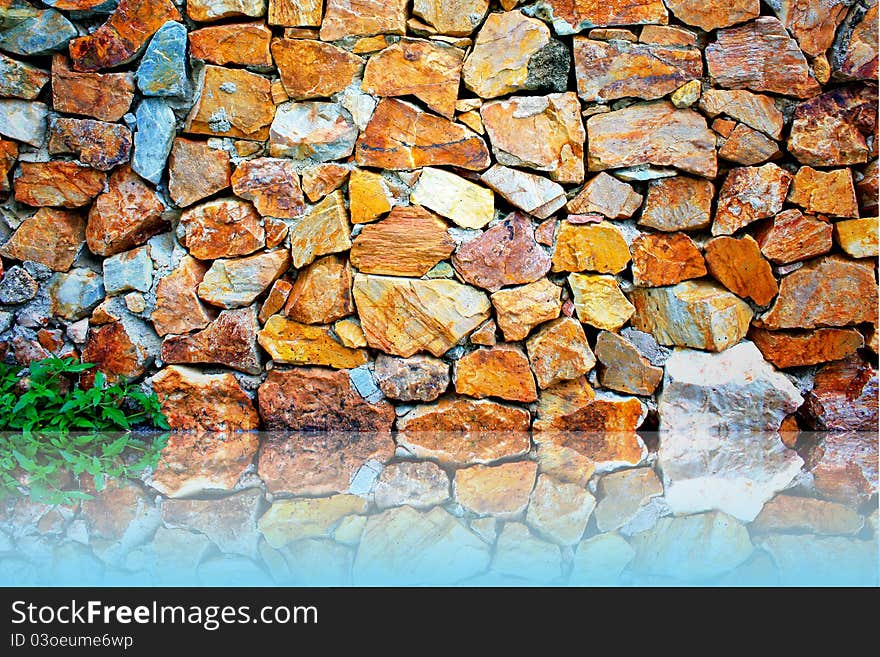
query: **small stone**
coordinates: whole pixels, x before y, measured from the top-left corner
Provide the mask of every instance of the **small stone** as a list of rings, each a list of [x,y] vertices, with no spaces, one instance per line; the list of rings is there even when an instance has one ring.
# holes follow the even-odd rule
[[[231,178],[232,189],[237,196],[253,202],[260,215],[281,218],[291,218],[299,216],[305,208],[299,177],[292,161],[284,159],[266,158],[259,158],[243,162],[237,167]]]
[[[817,96],[798,105],[794,111],[788,143],[788,151],[802,164],[815,167],[844,166],[866,162],[870,152],[866,139],[876,130],[877,87],[873,85],[857,85],[838,88]]]
[[[9,181],[9,174],[14,167],[18,159],[19,152],[17,143],[13,141],[0,139],[0,194],[5,196],[12,190]]]
[[[159,336],[170,334],[184,334],[195,330],[204,328],[212,321],[212,317],[197,295],[198,287],[208,269],[208,265],[186,255],[171,272],[158,281],[156,289],[156,304],[151,316],[155,329]]]
[[[544,474],[540,474],[531,494],[526,519],[527,524],[540,534],[561,545],[572,545],[578,542],[583,535],[590,517],[596,505],[595,498],[583,488],[574,484],[559,482]]]
[[[447,224],[436,215],[415,205],[406,207],[396,207],[385,220],[365,227],[353,242],[350,257],[352,265],[365,273],[421,277],[439,262],[449,257],[455,248],[455,243],[447,233]]]
[[[865,219],[854,219],[836,222],[833,227],[835,239],[843,251],[853,258],[876,258],[878,254],[878,218],[867,218]]]
[[[290,102],[279,106],[271,127],[269,139],[270,154],[274,157],[295,159],[309,162],[314,164],[348,157],[353,151],[358,134],[357,128],[348,110],[338,104],[323,102]]]
[[[634,521],[642,513],[648,511],[646,508],[654,498],[663,494],[663,486],[654,471],[649,468],[637,468],[604,475],[599,481],[597,489],[600,499],[595,511],[596,524],[600,532],[608,532],[617,530]]]
[[[368,402],[352,389],[349,374],[344,371],[334,371],[312,367],[303,367],[290,370],[273,369],[258,390],[260,413],[267,430],[318,431],[346,431],[389,434],[395,415],[393,407],[385,401],[374,403]],[[383,461],[391,457],[393,446],[383,447],[387,454]],[[314,461],[309,467],[319,471],[321,461]],[[338,459],[339,447],[329,451],[334,454],[333,459]],[[323,459],[329,459],[325,450]],[[365,357],[357,366],[367,361]]]
[[[601,172],[590,180],[567,205],[568,212],[574,214],[599,213],[611,219],[629,218],[638,210],[642,202],[642,197],[629,185],[605,173]]]
[[[334,163],[325,163],[305,168],[302,172],[302,189],[311,203],[315,203],[342,186],[349,177],[350,169],[346,166]]]
[[[770,163],[759,167],[745,167],[732,169],[728,174],[719,192],[718,207],[712,226],[712,235],[729,235],[757,220],[773,216],[781,211],[793,177],[788,172],[774,164]]]
[[[14,305],[23,303],[32,299],[37,295],[39,288],[39,284],[23,267],[13,266],[5,272],[0,280],[0,303],[5,304]]]
[[[563,92],[567,85],[570,62],[566,47],[560,42],[551,38],[550,31],[541,21],[524,16],[521,12],[513,11],[504,13],[493,13],[488,16],[477,34],[473,49],[464,62],[463,78],[464,86],[482,98],[494,98],[518,91],[536,91],[540,90]]]
[[[93,117],[103,121],[116,122],[128,111],[134,98],[134,76],[130,73],[80,73],[71,69],[69,60],[63,55],[59,54],[52,58],[52,96],[53,106],[56,111]]]
[[[76,320],[86,316],[96,306],[104,299],[105,295],[102,276],[90,270],[81,268],[76,268],[64,273],[60,272],[53,275],[49,280],[47,290],[49,294],[51,314],[70,320]]]
[[[272,41],[271,50],[285,90],[291,99],[298,100],[327,97],[341,91],[351,84],[352,80],[363,68],[363,59],[343,49],[328,43],[304,39],[280,39]]]
[[[270,83],[268,79],[245,70],[206,65],[198,76],[196,100],[186,120],[184,128],[188,133],[264,141],[269,138],[269,127],[275,116],[275,106],[270,93]],[[226,91],[234,88],[234,92]]]
[[[106,175],[88,167],[80,166],[73,162],[50,161],[52,162],[20,162],[18,173],[14,180],[15,200],[33,206],[52,206],[68,208],[75,208],[87,205],[104,189],[107,179]]]
[[[703,256],[694,242],[683,233],[640,234],[631,244],[633,282],[640,287],[652,287],[673,285],[685,280],[705,276],[707,272]]]
[[[69,45],[70,55],[75,71],[92,71],[114,67],[131,62],[142,50],[150,38],[168,21],[176,21],[181,19],[180,13],[171,0],[120,0],[119,4],[106,22],[90,34],[71,40]]]
[[[268,21],[269,25],[279,25],[289,27],[309,26],[320,27],[323,13],[323,2],[319,0],[269,0]]]
[[[858,217],[858,207],[851,172],[848,168],[829,171],[818,171],[810,167],[806,166],[800,168],[794,177],[788,197],[788,201],[804,208],[806,212],[813,214],[821,213],[838,217]]]
[[[425,112],[410,104],[399,100],[386,98],[380,101],[368,124],[357,141],[356,158],[357,165],[398,170],[407,170],[428,166],[455,166],[470,170],[483,170],[490,165],[489,153],[484,141],[474,132],[462,125]]]
[[[149,253],[149,247],[145,246],[104,259],[103,264],[104,285],[106,293],[110,295],[131,290],[147,292],[151,289],[153,277],[153,263]]]
[[[469,511],[478,515],[492,515],[504,518],[514,517],[525,511],[536,479],[537,465],[529,461],[522,461],[491,466],[483,465],[476,465],[456,471],[453,488],[455,500]]]
[[[770,223],[756,232],[756,238],[765,257],[775,264],[789,264],[824,254],[831,250],[833,226],[830,222],[803,213],[795,208],[778,213]]]
[[[405,38],[369,58],[365,69],[362,86],[365,92],[381,97],[388,97],[412,95],[424,102],[428,108],[449,119],[453,118],[458,92],[464,51],[435,41]]]
[[[653,181],[649,184],[646,200],[638,224],[666,232],[700,230],[708,227],[711,223],[712,205],[714,194],[714,187],[710,181],[686,176],[675,176]]]
[[[648,164],[664,167],[671,166],[686,172],[714,179],[717,173],[717,161],[715,149],[715,138],[701,115],[689,109],[677,109],[669,102],[659,101],[653,103],[632,105],[622,109],[590,117],[587,122],[588,142],[587,162],[590,171],[595,171]]]
[[[634,308],[621,291],[618,281],[612,276],[574,273],[569,275],[568,280],[573,293],[573,298],[578,318],[582,322],[603,330],[615,331],[624,325],[633,314]]]
[[[260,17],[266,13],[266,4],[264,0],[190,0],[187,4],[187,16],[194,21],[203,22],[215,21],[219,19],[239,16]]]
[[[678,109],[682,109],[690,107],[696,103],[700,98],[702,87],[699,80],[692,80],[680,86],[671,96],[670,99],[673,105]]]
[[[368,518],[355,559],[352,574],[354,583],[359,586],[399,584],[414,585],[451,585],[485,571],[490,561],[490,546],[468,529],[456,518],[441,508],[422,513],[408,506],[403,506],[372,515]]]
[[[405,34],[406,30],[407,4],[406,0],[364,0],[353,7],[349,0],[327,0],[323,20],[321,24],[320,37],[322,41],[334,41],[351,36],[371,36],[377,34]]]
[[[596,365],[596,360],[587,340],[583,328],[578,321],[571,318],[561,318],[543,325],[527,342],[529,360],[538,382],[539,388],[544,389],[563,380],[575,379],[590,371]]]
[[[753,315],[751,308],[743,301],[723,288],[706,281],[685,281],[674,286],[658,288],[637,288],[630,293],[630,300],[636,309],[631,322],[636,329],[652,334],[659,344],[683,346],[712,351],[722,351],[740,341],[746,332]]]
[[[226,189],[230,184],[230,155],[224,150],[211,148],[208,142],[177,137],[174,141],[168,162],[169,178],[168,189],[172,200],[180,207],[186,207],[211,195]]]
[[[560,185],[541,176],[502,166],[496,164],[480,177],[483,182],[507,201],[527,213],[541,219],[545,219],[563,207],[566,202],[565,191]]]
[[[851,355],[845,359],[828,364],[822,367],[816,375],[813,389],[806,395],[806,403],[803,413],[810,427],[824,431],[873,431],[878,421],[878,411],[876,401],[878,386],[877,371],[857,355]],[[874,489],[876,490],[876,468],[875,466]]]
[[[821,496],[830,500],[853,507],[866,503],[878,491],[878,453],[877,442],[872,434],[874,428],[870,428],[867,433],[852,433],[830,432],[821,437],[821,441],[809,449],[805,456],[806,470],[812,474],[814,487]]]
[[[653,528],[632,537],[631,542],[636,554],[630,567],[636,572],[688,581],[706,580],[728,572],[748,559],[754,550],[745,526],[725,513],[713,512],[674,518],[661,518]]]
[[[878,21],[878,4],[870,2],[865,5],[857,5],[852,8],[837,35],[830,54],[834,67],[835,76],[851,79],[873,80],[877,78],[878,62],[878,48],[874,34],[876,34]]]
[[[406,505],[418,509],[426,509],[442,503],[449,497],[450,480],[441,468],[432,462],[404,462],[391,464],[384,468],[373,490],[374,501],[380,510]]]
[[[73,264],[85,238],[85,222],[80,214],[68,211],[44,208],[31,217],[25,219],[8,240],[0,248],[0,255],[15,260],[36,262],[56,271],[68,271]]]
[[[556,33],[561,35],[577,33],[586,28],[644,24],[665,24],[669,21],[666,8],[661,0],[638,0],[634,2],[613,2],[598,4],[590,0],[540,0],[532,7],[528,9],[530,13],[546,20],[552,24]]]
[[[322,255],[346,251],[351,248],[350,232],[343,194],[338,189],[309,210],[306,215],[291,225],[289,235],[293,267],[300,268],[309,264]]]
[[[551,263],[550,257],[537,243],[534,238],[534,232],[531,222],[520,213],[513,213],[500,223],[488,230],[479,237],[463,244],[456,250],[452,260],[453,265],[464,280],[473,285],[495,292],[504,286],[528,283],[538,280],[549,271]]]
[[[778,287],[769,263],[762,255],[758,244],[750,235],[738,239],[730,237],[718,237],[711,240],[705,247],[706,263],[711,274],[728,289],[743,298],[751,298],[757,305],[766,306],[771,302],[778,292]]]
[[[73,154],[84,164],[102,171],[108,171],[129,160],[133,142],[131,132],[126,126],[87,119],[63,118],[59,117],[52,120],[49,127],[49,142],[48,146],[50,154]]]
[[[58,11],[52,9],[40,10],[26,3],[13,1],[4,3],[4,24],[3,31],[0,35],[0,48],[11,53],[27,56],[42,55],[64,48],[72,38],[78,34],[73,24]]]
[[[536,401],[537,395],[534,379],[529,368],[529,361],[521,350],[513,345],[502,344],[495,347],[475,350],[456,361],[454,368],[454,379],[456,392],[480,399],[491,396],[514,401],[527,402]]]
[[[762,327],[767,329],[814,328],[821,326],[845,326],[853,323],[877,321],[876,314],[877,285],[875,281],[873,264],[847,260],[840,256],[826,256],[812,261],[781,279],[778,297],[771,310],[761,317]]]
[[[378,386],[386,396],[402,401],[433,401],[446,391],[450,381],[448,365],[442,360],[426,355],[418,355],[403,359],[380,353],[375,362],[374,375]]]
[[[395,200],[385,180],[380,174],[360,169],[355,169],[350,173],[348,189],[350,210],[352,223],[357,224],[373,222],[391,210]]]
[[[286,249],[268,252],[262,252],[244,258],[215,260],[198,286],[198,296],[208,303],[225,308],[236,308],[250,305],[277,279],[290,267],[290,257]]]
[[[333,327],[337,337],[344,346],[351,348],[362,348],[368,346],[360,324],[359,320],[350,318],[340,320],[335,323]]]
[[[195,30],[189,33],[189,46],[192,57],[221,66],[229,64],[248,66],[272,66],[273,61],[270,52],[271,30],[261,21],[251,23],[240,23],[211,26]]]
[[[302,365],[321,365],[336,368],[354,368],[365,364],[368,359],[365,351],[346,348],[335,340],[328,327],[307,325],[287,319],[277,314],[269,318],[264,327],[258,334],[259,343],[276,363]]]
[[[189,335],[167,337],[162,344],[161,357],[165,363],[184,364],[214,364],[226,366],[250,374],[259,374],[261,370],[256,340],[258,327],[255,308],[251,307],[234,310],[226,310],[221,312],[216,319],[203,330]]]
[[[647,396],[653,395],[663,376],[663,369],[652,365],[648,359],[642,356],[637,348],[627,340],[613,332],[601,331],[596,342],[596,356],[600,363],[599,378],[602,386],[624,393]]]
[[[265,300],[260,308],[258,315],[258,320],[262,325],[267,321],[269,317],[280,312],[286,303],[293,286],[288,280],[280,279],[274,282]]]
[[[89,250],[96,255],[108,256],[123,252],[142,244],[168,226],[163,215],[165,208],[155,192],[129,166],[123,166],[114,170],[110,176],[107,190],[96,198],[89,212],[85,235]]]
[[[706,57],[710,75],[719,86],[734,89],[748,89],[789,95],[801,98],[809,98],[820,92],[821,88],[810,72],[806,59],[794,40],[789,37],[783,25],[774,17],[763,16],[745,25],[718,30],[716,41],[706,48]]]
[[[613,273],[621,272],[630,261],[630,250],[620,230],[608,222],[593,224],[576,225],[566,222],[560,226],[553,255],[553,272],[562,271],[578,272],[586,270]]]
[[[761,533],[776,532],[801,532],[813,534],[836,535],[849,535],[858,533],[864,525],[864,519],[853,509],[838,503],[791,495],[779,495],[766,504],[751,526],[753,530]]]
[[[327,256],[317,260],[301,270],[290,292],[284,311],[286,316],[298,322],[309,324],[327,324],[353,313],[354,309],[351,293],[352,279],[352,271],[347,261],[337,256]]]
[[[507,341],[523,340],[535,326],[559,317],[562,305],[561,296],[562,289],[545,278],[532,283],[498,291],[490,296],[499,324]],[[472,342],[476,338],[472,335]]]
[[[806,332],[767,331],[762,329],[752,328],[749,332],[749,337],[761,351],[765,359],[779,368],[800,367],[842,359],[852,354],[864,344],[863,336],[854,329],[842,329],[824,328]]]
[[[757,164],[781,157],[781,152],[777,143],[756,130],[742,124],[738,124],[724,141],[718,152],[719,157],[734,162],[748,166]]]
[[[0,98],[0,135],[23,142],[38,148],[44,145],[46,138],[46,131],[48,108],[45,104],[15,99]]]
[[[152,380],[153,388],[157,395],[162,409],[172,429],[211,431],[243,431],[257,429],[259,425],[259,417],[250,399],[232,374],[203,374],[191,368],[172,365],[161,370]]]
[[[674,94],[671,102],[678,107],[690,106],[699,96],[699,80],[703,72],[702,53],[694,46],[669,46],[647,43],[634,44],[624,40],[598,41],[591,38],[575,37],[573,41],[575,68],[579,97],[586,102],[606,102],[621,98],[633,97],[648,100],[655,100],[677,91],[682,85],[691,81],[696,83],[695,100],[682,105],[680,101],[682,94],[678,95],[678,105]]]
[[[134,135],[134,154],[132,160],[132,169],[144,178],[155,184],[159,183],[163,176],[167,159],[170,153],[176,132],[176,118],[170,106],[159,98],[145,98],[138,107],[136,114],[137,130]]]
[[[447,280],[422,280],[360,274],[355,274],[354,297],[366,337],[370,346],[395,355],[408,357],[419,351],[425,350],[439,357],[489,317],[491,305],[485,294],[471,287]]]
[[[774,139],[780,139],[783,127],[784,119],[782,112],[777,108],[772,97],[743,90],[709,89],[702,94],[698,107],[711,118],[724,114],[754,129],[765,133]]]
[[[309,499],[279,500],[275,502],[259,520],[259,528],[269,545],[277,549],[299,540],[329,535],[336,524],[345,516],[366,513],[367,502],[358,496],[350,495],[335,495],[330,497]]]
[[[536,97],[516,97],[484,104],[479,111],[489,137],[496,160],[501,165],[523,167],[548,172],[551,179],[561,183],[581,183],[584,178],[583,152],[586,135],[580,115],[580,105],[575,94],[570,92]],[[523,134],[533,135],[535,139],[527,140],[520,139]]]
[[[186,53],[187,29],[181,22],[168,21],[153,36],[140,62],[137,72],[138,89],[146,96],[181,97],[187,92]]]

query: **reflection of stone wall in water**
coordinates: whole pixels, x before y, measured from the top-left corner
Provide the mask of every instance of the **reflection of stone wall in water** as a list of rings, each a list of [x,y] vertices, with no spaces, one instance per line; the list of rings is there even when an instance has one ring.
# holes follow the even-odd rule
[[[877,421],[877,2],[829,3],[663,0],[589,2],[552,0],[363,1],[356,14],[342,0],[189,1],[182,10],[169,0],[71,1],[60,11],[15,0],[0,22],[0,305],[0,356],[22,364],[52,355],[72,355],[155,389],[175,430],[366,431],[364,440],[318,438],[311,453],[281,439],[231,438],[230,453],[209,467],[168,448],[166,460],[181,459],[178,483],[157,472],[156,489],[166,496],[188,486],[230,489],[252,461],[269,490],[308,495],[344,494],[363,463],[387,464],[397,449],[452,470],[535,456],[540,475],[601,497],[603,472],[657,463],[667,509],[680,514],[723,511],[750,523],[770,498],[799,480],[806,447],[795,430],[876,431]],[[547,530],[510,525],[494,540],[489,521],[466,531],[474,564],[501,559],[507,544],[548,539]],[[876,466],[838,480],[806,458],[822,502],[803,516],[835,515],[821,504],[839,501],[824,485],[876,496]],[[743,535],[735,521],[717,516],[656,524],[691,537],[714,531]],[[843,437],[831,440],[827,460],[876,459],[877,441]],[[324,537],[307,544],[351,560],[350,543]],[[634,430],[670,430],[669,439],[645,446]],[[458,538],[461,525],[435,510],[435,525]],[[543,549],[577,571],[577,557],[551,544]],[[637,544],[634,566],[661,577],[666,566],[645,566]],[[621,432],[589,442],[566,432]],[[441,432],[491,432],[479,440]],[[815,539],[822,549],[848,539]],[[176,524],[159,533],[174,544]],[[246,499],[236,512],[256,518]],[[785,536],[765,553],[788,549]]]

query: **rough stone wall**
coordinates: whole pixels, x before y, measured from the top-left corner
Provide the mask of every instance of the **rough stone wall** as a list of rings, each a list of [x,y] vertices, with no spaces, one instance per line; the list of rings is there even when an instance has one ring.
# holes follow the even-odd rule
[[[745,429],[875,429],[877,420],[877,2],[842,0],[573,2],[569,0],[493,1],[193,0],[180,7],[169,0],[10,0],[0,6],[0,209],[0,338],[4,357],[23,364],[50,354],[78,355],[111,374],[154,386],[175,429],[401,430],[414,436],[429,430],[633,431],[636,427]],[[438,447],[410,442],[412,452],[431,455]]]

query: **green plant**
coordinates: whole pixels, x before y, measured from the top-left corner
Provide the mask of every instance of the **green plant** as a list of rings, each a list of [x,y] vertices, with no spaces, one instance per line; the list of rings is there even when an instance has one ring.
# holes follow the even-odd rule
[[[72,358],[51,358],[34,362],[26,369],[0,363],[0,431],[5,431],[0,436],[0,496],[20,489],[24,481],[31,498],[48,503],[64,503],[89,496],[83,492],[64,490],[66,473],[77,475],[87,473],[93,476],[97,490],[102,490],[107,479],[127,476],[155,466],[167,436],[152,437],[129,432],[133,427],[150,426],[167,429],[168,425],[155,395],[146,395],[136,387],[121,381],[109,385],[104,374],[96,370],[92,387],[86,389],[72,385],[72,379],[95,366]]]

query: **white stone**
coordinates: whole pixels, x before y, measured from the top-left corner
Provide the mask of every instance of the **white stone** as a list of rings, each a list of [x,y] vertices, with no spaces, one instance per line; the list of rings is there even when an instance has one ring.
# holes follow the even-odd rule
[[[482,175],[482,181],[514,206],[540,219],[546,219],[565,205],[567,201],[563,187],[545,177],[498,165],[494,166]]]
[[[0,99],[0,135],[24,142],[35,147],[41,147],[45,141],[47,124],[48,106],[39,102],[33,102],[15,99]]]
[[[575,484],[559,482],[546,475],[540,475],[532,492],[526,516],[526,522],[540,534],[553,542],[563,545],[573,545],[582,538],[588,522],[596,506],[596,500],[587,490]]]
[[[779,572],[781,586],[867,586],[876,587],[878,582],[878,553],[876,540],[863,541],[840,537],[820,537],[809,535],[769,535],[759,546],[769,553]]]
[[[621,573],[633,559],[635,552],[625,539],[614,533],[607,533],[597,535],[580,543],[574,556],[569,584],[576,585],[613,585],[619,583]]]
[[[451,220],[461,227],[475,229],[485,227],[494,217],[494,195],[491,190],[471,182],[455,174],[435,168],[424,168],[414,188],[411,197],[411,202],[427,208]]]
[[[540,583],[551,583],[562,576],[562,563],[560,550],[556,545],[539,539],[531,534],[526,526],[520,523],[511,522],[506,524],[499,535],[492,567],[493,572]]]

